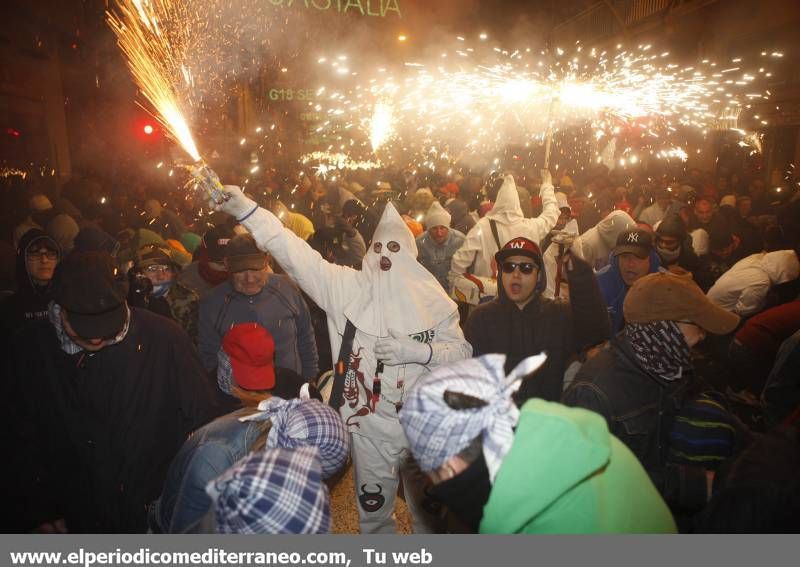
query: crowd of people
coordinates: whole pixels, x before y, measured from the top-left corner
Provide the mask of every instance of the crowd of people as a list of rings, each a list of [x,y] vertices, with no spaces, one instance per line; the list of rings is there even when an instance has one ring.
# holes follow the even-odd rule
[[[795,532],[800,528],[800,195],[791,185],[768,190],[759,176],[709,175],[695,169],[656,179],[598,168],[584,175],[507,173],[440,175],[394,169],[349,172],[327,179],[303,170],[288,175],[271,169],[254,184],[225,186],[226,200],[216,204],[203,193],[156,183],[120,183],[84,172],[58,188],[10,177],[3,180],[0,327],[4,337],[3,430],[12,457],[3,520],[6,532],[330,533],[330,489],[351,465],[361,533],[394,533],[397,495],[406,501],[415,533]],[[236,178],[219,165],[222,181]]]

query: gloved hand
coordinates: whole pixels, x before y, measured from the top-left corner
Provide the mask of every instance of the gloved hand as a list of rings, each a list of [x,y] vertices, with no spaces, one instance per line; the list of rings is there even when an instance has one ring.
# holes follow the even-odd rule
[[[541,184],[544,185],[552,185],[552,176],[549,170],[545,169],[541,170]]]
[[[416,341],[407,337],[396,333],[390,330],[391,338],[384,338],[380,339],[376,342],[374,351],[377,359],[389,366],[414,363],[427,364],[430,360],[432,356],[432,349],[430,345]]]
[[[224,190],[229,199],[218,206],[214,201],[210,201],[210,206],[215,209],[234,216],[238,221],[247,215],[257,207],[255,202],[244,194],[238,186],[230,185],[225,185]]]

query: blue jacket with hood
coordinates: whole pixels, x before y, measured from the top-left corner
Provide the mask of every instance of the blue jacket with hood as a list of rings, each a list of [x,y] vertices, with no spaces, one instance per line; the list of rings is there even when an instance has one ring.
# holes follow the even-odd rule
[[[596,273],[601,294],[606,304],[612,328],[612,336],[617,334],[624,326],[623,305],[628,289],[621,276],[617,255],[612,252],[610,256],[610,263]],[[654,273],[662,270],[661,262],[657,253],[654,248],[650,254],[650,273]]]

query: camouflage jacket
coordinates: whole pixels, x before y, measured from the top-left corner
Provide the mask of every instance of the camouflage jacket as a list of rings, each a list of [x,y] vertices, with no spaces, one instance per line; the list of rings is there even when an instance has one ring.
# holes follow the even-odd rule
[[[194,344],[197,345],[198,327],[198,316],[199,296],[193,291],[176,282],[170,289],[166,296],[172,317],[187,333],[191,338]]]

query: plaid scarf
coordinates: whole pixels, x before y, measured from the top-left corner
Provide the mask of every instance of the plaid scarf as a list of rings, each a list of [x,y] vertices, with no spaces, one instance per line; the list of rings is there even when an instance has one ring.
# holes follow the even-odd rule
[[[69,355],[76,355],[84,350],[70,338],[63,326],[63,322],[61,314],[62,308],[56,302],[51,302],[49,307],[48,314],[49,321],[53,326],[60,344],[62,350]],[[125,325],[122,330],[108,346],[122,342],[127,334],[129,327],[131,317],[130,308],[126,306],[127,314]]]
[[[539,368],[546,361],[546,354],[541,354],[524,359],[508,376],[504,370],[506,355],[491,354],[442,366],[420,378],[411,390],[398,416],[414,456],[423,471],[436,471],[453,456],[465,449],[477,437],[481,436],[483,453],[492,483],[513,441],[515,428],[520,413],[511,396],[518,389],[523,378]],[[469,409],[452,409],[445,399],[445,391],[472,396],[487,404],[483,406]]]
[[[266,444],[268,448],[280,447],[290,449],[306,446],[315,446],[319,451],[319,458],[324,478],[332,477],[345,465],[349,456],[349,435],[338,413],[329,406],[317,400],[305,400],[297,399],[285,400],[274,396],[261,402],[258,407],[259,413],[240,418],[241,422],[271,420],[272,425],[269,431]]]
[[[692,369],[692,365],[689,348],[682,333],[674,321],[657,321],[646,323],[628,323],[625,328],[625,335],[634,352],[637,362],[649,373],[664,380],[673,381],[680,379],[684,374]]]
[[[250,454],[207,485],[206,490],[215,505],[215,523],[217,533],[256,534],[306,534],[329,533],[331,520],[329,492],[322,478],[317,447],[301,447],[294,449],[269,449]]]

